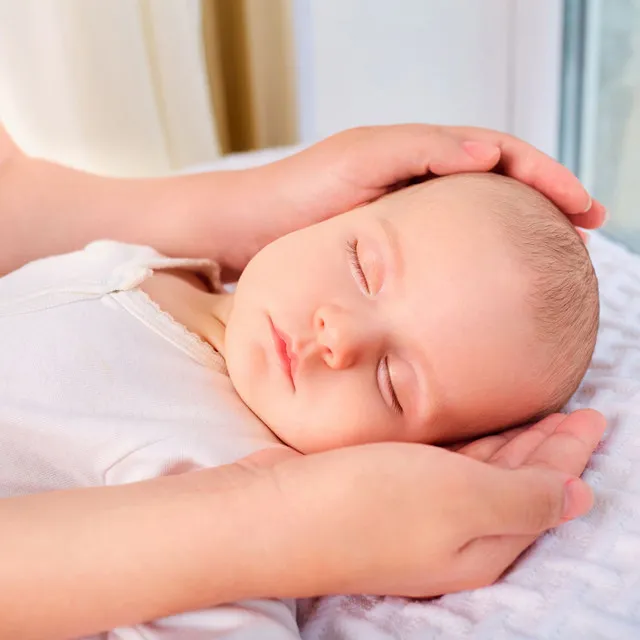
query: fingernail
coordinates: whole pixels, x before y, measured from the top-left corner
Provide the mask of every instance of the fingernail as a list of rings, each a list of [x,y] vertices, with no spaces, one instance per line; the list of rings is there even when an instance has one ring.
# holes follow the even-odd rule
[[[575,518],[586,512],[585,507],[584,490],[582,486],[582,482],[577,478],[573,478],[566,482],[564,486],[564,500],[562,518],[564,522]]]
[[[588,195],[588,202],[586,206],[583,211],[583,213],[584,213],[588,212],[591,208],[593,204],[593,201],[590,195]]]
[[[487,160],[493,157],[500,152],[499,148],[495,145],[488,143],[472,140],[462,142],[462,146],[467,153],[476,160]]]
[[[603,216],[604,214],[604,218],[603,225],[607,223],[610,219],[610,215],[607,209],[604,209]]]

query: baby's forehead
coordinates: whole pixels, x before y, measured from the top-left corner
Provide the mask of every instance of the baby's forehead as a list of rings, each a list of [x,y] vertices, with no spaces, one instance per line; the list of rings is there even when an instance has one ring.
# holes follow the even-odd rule
[[[437,194],[428,187],[416,190],[405,198],[397,198],[384,213],[383,218],[392,230],[403,271],[402,289],[406,295],[404,302],[411,306],[404,311],[416,314],[434,314],[434,306],[444,299],[449,300],[451,290],[466,300],[467,306],[455,307],[455,312],[480,313],[487,307],[500,310],[503,317],[510,316],[513,309],[523,309],[533,281],[533,275],[524,265],[520,251],[515,248],[498,215],[493,211],[494,197],[488,189],[476,194],[475,189],[455,190],[456,185],[465,181],[452,180]]]
[[[515,197],[510,183],[502,181],[501,176],[494,176],[488,180],[478,176],[463,175],[440,178],[417,185],[391,195],[387,198],[380,212],[382,216],[398,226],[400,232],[404,234],[416,234],[420,237],[436,231],[441,238],[449,234],[453,239],[461,234],[470,233],[479,225],[490,225],[486,228],[495,236],[500,232],[500,222],[498,212],[508,206],[509,201]]]

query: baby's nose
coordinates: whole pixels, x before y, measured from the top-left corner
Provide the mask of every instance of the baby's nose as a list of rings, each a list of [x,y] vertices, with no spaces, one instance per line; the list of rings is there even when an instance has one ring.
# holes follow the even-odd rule
[[[317,343],[320,349],[321,356],[327,365],[334,369],[343,369],[352,366],[357,359],[363,344],[362,337],[358,333],[353,317],[347,312],[332,305],[319,307],[314,316],[314,327]]]

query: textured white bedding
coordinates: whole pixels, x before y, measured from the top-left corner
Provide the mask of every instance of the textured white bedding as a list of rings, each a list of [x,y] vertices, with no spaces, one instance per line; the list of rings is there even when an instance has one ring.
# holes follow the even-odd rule
[[[498,584],[484,589],[452,595],[426,602],[357,596],[327,597],[314,602],[304,613],[303,639],[309,640],[559,640],[640,639],[640,258],[598,234],[592,234],[589,246],[600,281],[601,299],[601,329],[591,368],[568,408],[593,407],[603,412],[610,422],[606,435],[583,476],[595,488],[596,504],[591,513],[542,537]],[[237,155],[210,166],[193,169],[227,168],[234,169],[270,161],[291,152],[291,148]]]
[[[596,505],[588,516],[564,525],[540,539],[498,584],[484,589],[446,596],[426,603],[401,599],[351,596],[327,597],[317,602],[305,616],[304,640],[461,640],[471,638],[479,640],[557,640],[636,639],[640,637],[640,258],[598,234],[592,234],[589,244],[600,282],[602,308],[600,332],[594,360],[584,381],[568,408],[593,407],[605,413],[610,425],[584,476],[596,492]]]

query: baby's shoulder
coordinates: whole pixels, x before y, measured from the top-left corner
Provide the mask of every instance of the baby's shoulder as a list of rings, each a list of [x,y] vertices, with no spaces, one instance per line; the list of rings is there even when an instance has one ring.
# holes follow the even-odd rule
[[[110,275],[112,271],[122,265],[137,261],[153,260],[164,257],[151,247],[143,245],[128,244],[110,240],[99,240],[86,245],[83,249],[73,252],[45,257],[28,263],[20,268],[0,278],[0,284],[5,287],[18,284],[22,287],[32,282],[43,283],[72,279],[78,279],[86,282],[93,280],[103,280]]]
[[[101,240],[89,244],[81,250],[65,254],[51,256],[30,262],[19,269],[0,278],[0,317],[19,314],[98,296],[120,288],[136,266],[161,257],[155,250],[147,246],[126,244],[108,240]]]

